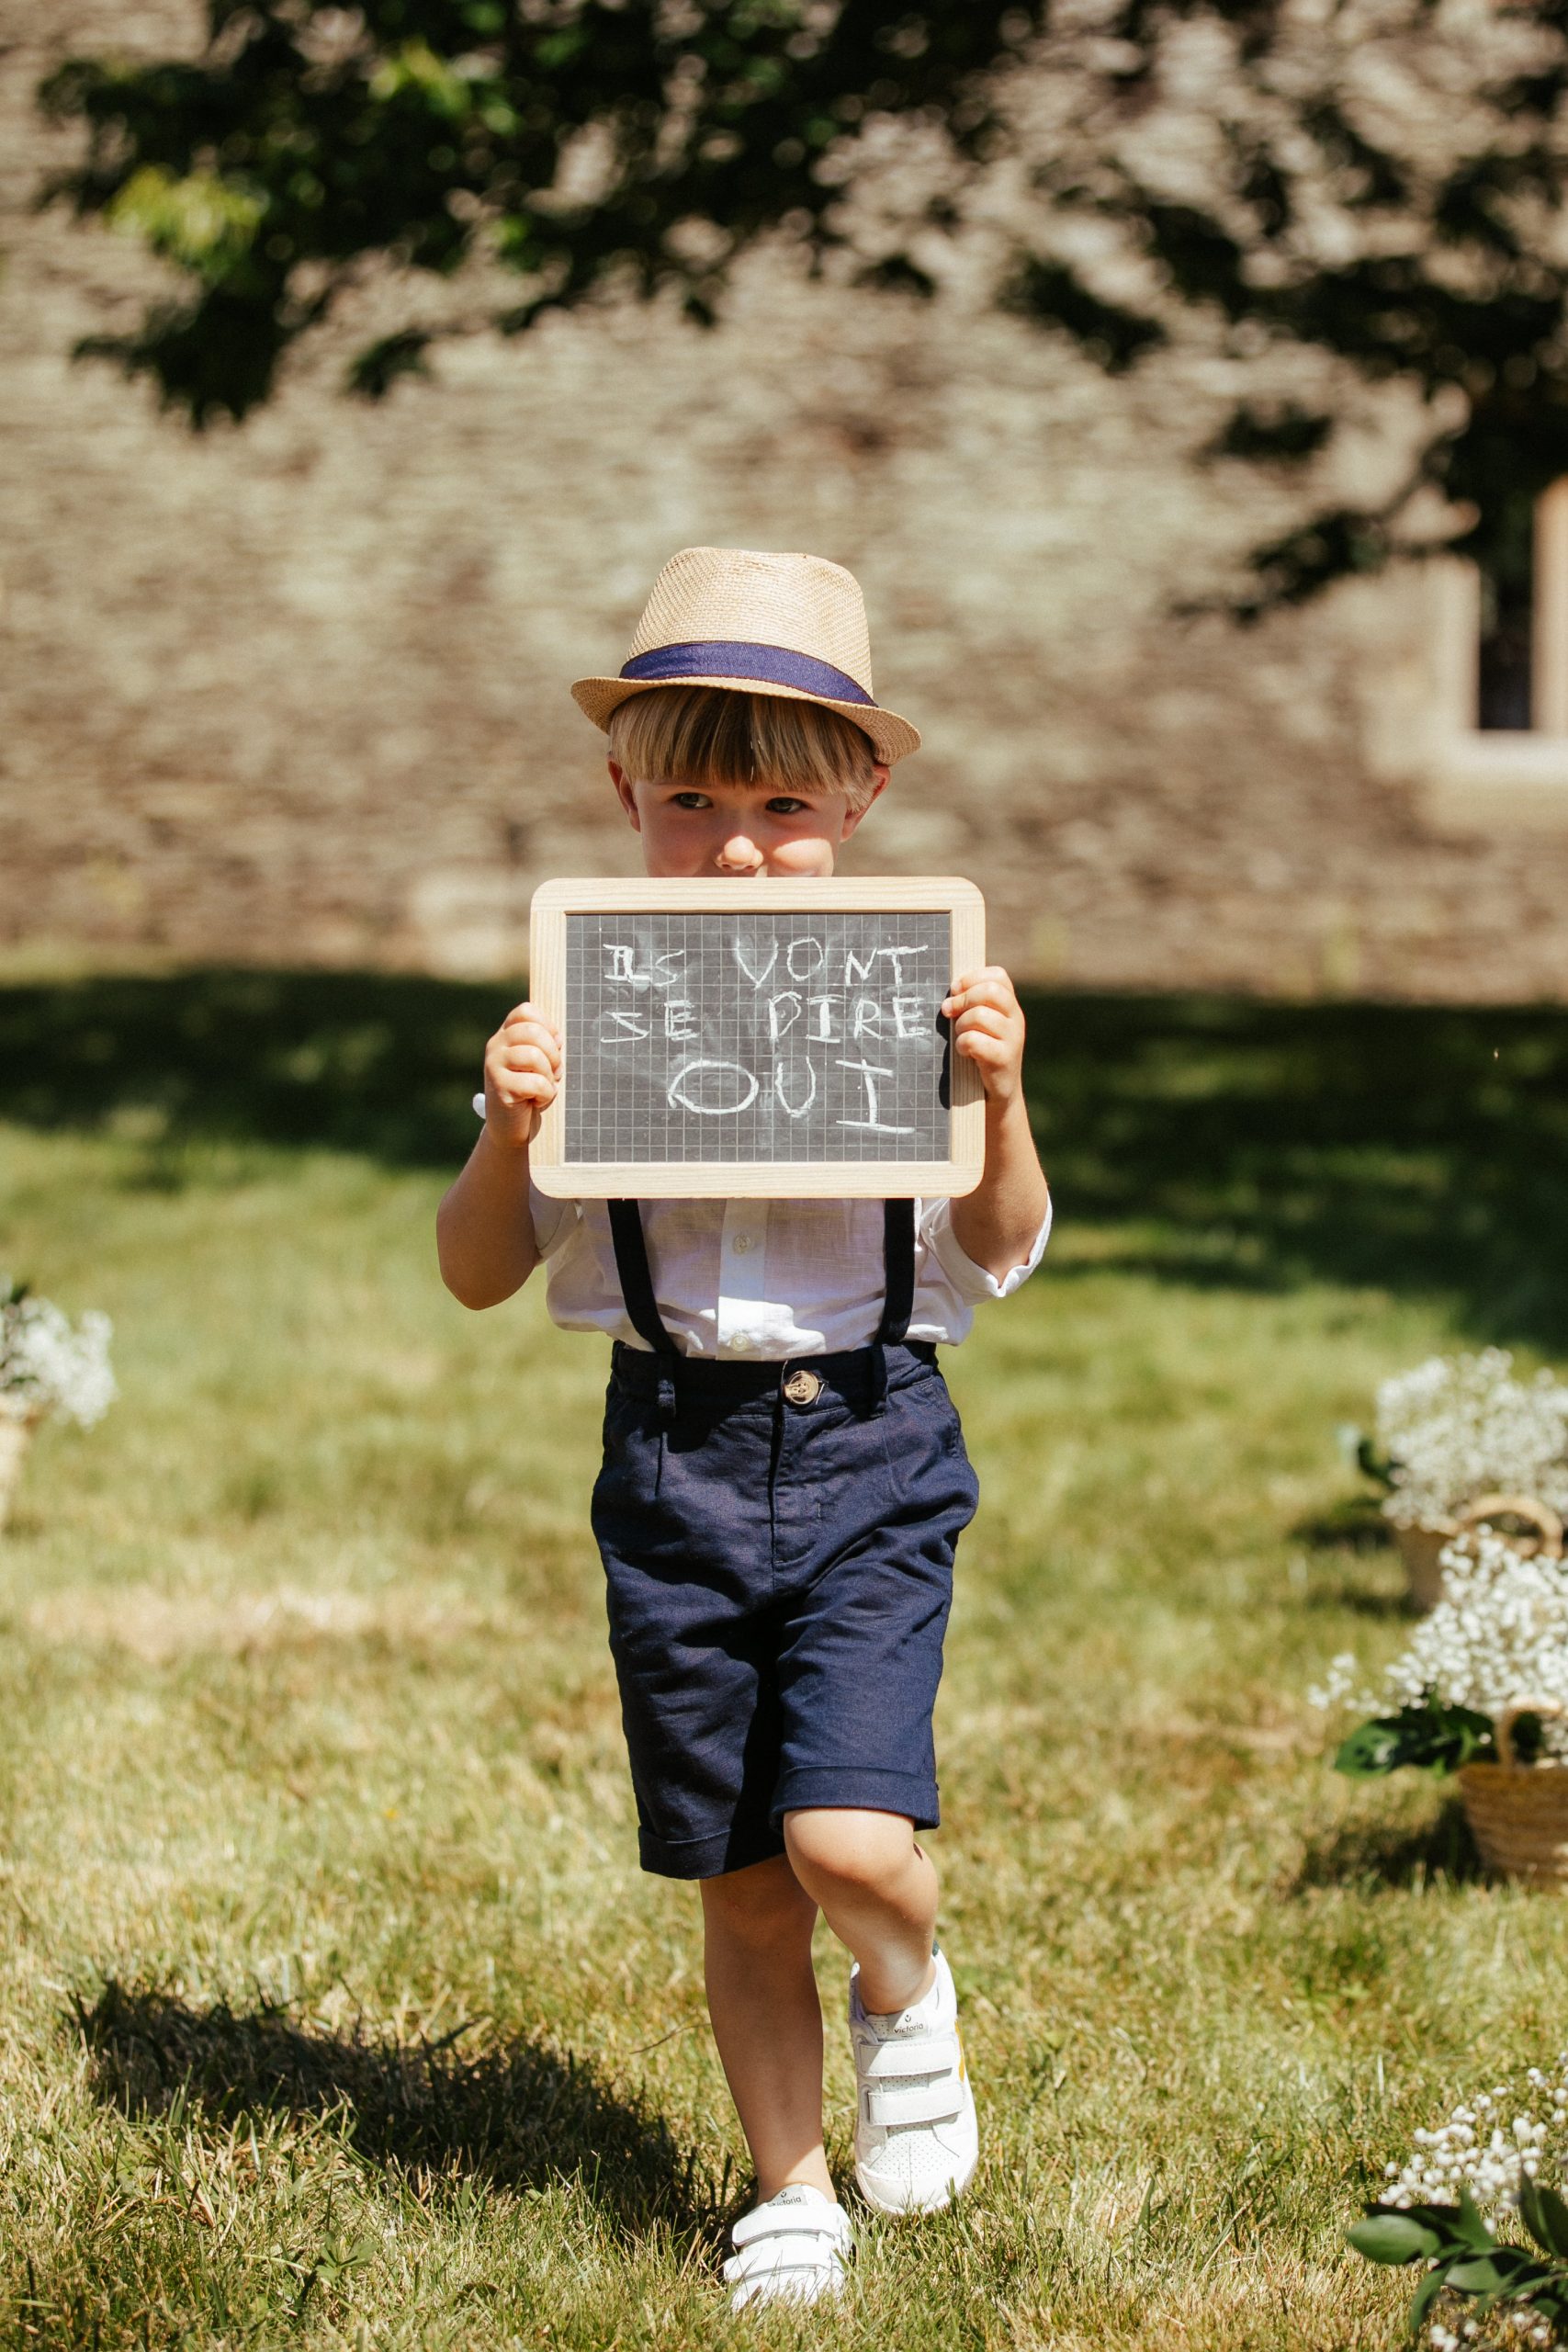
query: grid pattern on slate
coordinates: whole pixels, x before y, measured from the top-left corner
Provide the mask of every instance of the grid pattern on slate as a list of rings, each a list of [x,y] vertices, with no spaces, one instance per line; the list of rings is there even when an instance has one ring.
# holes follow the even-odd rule
[[[936,1021],[951,966],[947,911],[569,914],[566,930],[565,1159],[569,1163],[930,1162],[950,1152],[946,1046]]]

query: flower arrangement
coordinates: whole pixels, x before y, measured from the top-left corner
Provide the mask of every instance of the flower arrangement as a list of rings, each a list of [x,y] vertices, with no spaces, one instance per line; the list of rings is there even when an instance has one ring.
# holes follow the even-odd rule
[[[1352,2245],[1371,2262],[1423,2268],[1409,2313],[1412,2337],[1425,2335],[1431,2352],[1496,2352],[1568,2345],[1568,2207],[1548,2176],[1562,2180],[1568,2152],[1568,2052],[1551,2075],[1531,2067],[1521,2082],[1502,2083],[1458,2106],[1436,2130],[1417,2131],[1409,2158],[1385,2166],[1388,2186],[1348,2235]]]
[[[1384,1671],[1381,1691],[1360,1691],[1355,1658],[1347,1653],[1335,1659],[1324,1685],[1308,1692],[1312,1703],[1326,1711],[1348,1704],[1378,1710],[1343,1741],[1334,1758],[1336,1770],[1361,1778],[1412,1766],[1448,1773],[1473,1761],[1496,1761],[1498,1719],[1512,1715],[1511,1744],[1516,1759],[1568,1762],[1568,1574],[1555,1559],[1527,1555],[1502,1536],[1483,1531],[1441,1553],[1446,1595]]]
[[[1510,1351],[1489,1348],[1477,1354],[1434,1358],[1382,1383],[1377,1392],[1375,1442],[1358,1450],[1361,1466],[1389,1487],[1382,1509],[1397,1528],[1441,1522],[1483,1492],[1530,1495],[1561,1513],[1568,1512],[1568,1387],[1553,1371],[1542,1370],[1528,1382],[1514,1378]]]
[[[75,1324],[51,1301],[32,1296],[27,1286],[0,1276],[0,1419],[28,1423],[51,1413],[87,1428],[102,1419],[118,1393],[108,1357],[112,1326],[107,1315],[88,1311]]]

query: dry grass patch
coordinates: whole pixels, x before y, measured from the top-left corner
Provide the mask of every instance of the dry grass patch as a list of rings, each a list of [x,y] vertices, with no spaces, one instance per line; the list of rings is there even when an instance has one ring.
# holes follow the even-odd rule
[[[177,1657],[207,1652],[246,1653],[375,1638],[391,1644],[426,1646],[470,1638],[482,1630],[502,1640],[518,1634],[521,1621],[489,1617],[458,1591],[440,1598],[403,1593],[378,1596],[348,1590],[315,1590],[290,1584],[271,1591],[237,1593],[222,1598],[196,1588],[175,1594],[144,1584],[109,1594],[96,1587],[63,1589],[31,1600],[25,1609],[27,1628],[45,1645],[73,1643],[123,1649],[148,1664],[165,1664]]]

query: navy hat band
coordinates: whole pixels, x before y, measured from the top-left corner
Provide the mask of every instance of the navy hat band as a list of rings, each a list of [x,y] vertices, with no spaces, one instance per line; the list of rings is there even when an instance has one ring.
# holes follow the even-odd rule
[[[624,681],[685,683],[706,677],[735,678],[766,685],[791,687],[811,695],[877,708],[874,697],[851,676],[828,663],[786,648],[743,641],[714,640],[661,646],[626,661],[618,674]]]

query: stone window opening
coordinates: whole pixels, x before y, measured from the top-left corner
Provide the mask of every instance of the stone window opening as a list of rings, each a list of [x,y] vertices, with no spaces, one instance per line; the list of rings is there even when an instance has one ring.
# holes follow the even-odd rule
[[[1560,481],[1537,500],[1522,496],[1511,502],[1499,520],[1492,561],[1476,571],[1476,642],[1474,727],[1483,733],[1568,734],[1568,481]]]
[[[1533,501],[1527,499],[1493,533],[1486,565],[1449,556],[1432,560],[1427,571],[1427,628],[1421,710],[1403,749],[1385,732],[1390,758],[1410,773],[1411,753],[1427,816],[1444,828],[1486,831],[1517,826],[1559,831],[1568,825],[1568,481],[1565,477]]]

